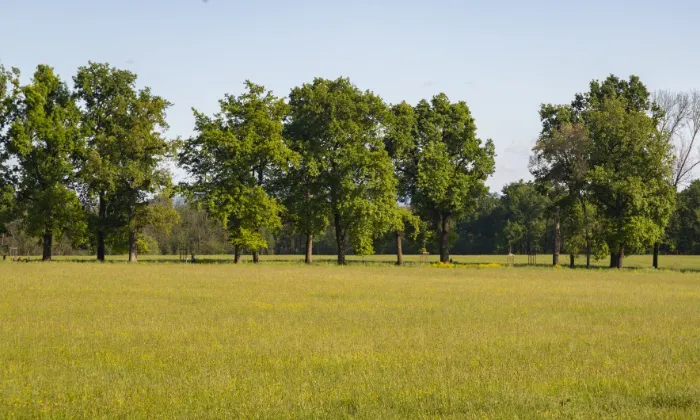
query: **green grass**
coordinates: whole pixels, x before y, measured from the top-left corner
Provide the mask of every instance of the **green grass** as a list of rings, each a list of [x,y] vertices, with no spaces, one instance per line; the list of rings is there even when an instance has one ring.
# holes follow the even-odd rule
[[[82,263],[2,264],[0,277],[0,418],[101,418],[539,418],[700,418],[700,273],[529,268],[449,269],[410,267],[277,264],[209,265],[161,264],[83,264]]]
[[[670,270],[677,270],[700,271],[700,255],[660,255],[660,268]],[[452,257],[455,262],[467,264],[490,263],[507,264],[507,259],[505,255],[453,255]],[[396,255],[375,255],[363,257],[350,255],[347,258],[350,263],[383,264],[393,264],[396,260]],[[625,258],[625,268],[638,269],[652,268],[652,255],[633,255]],[[302,255],[261,255],[261,262],[303,262],[304,258]],[[196,255],[197,259],[203,263],[233,263],[233,255]],[[137,258],[141,262],[177,262],[180,257],[176,255],[142,255]],[[77,261],[88,262],[96,260],[93,255],[87,256],[55,256],[54,259],[58,261]],[[337,257],[333,255],[314,255],[314,263],[334,263]],[[552,254],[539,254],[537,258],[537,264],[544,267],[551,266]],[[420,263],[421,257],[417,255],[404,255],[404,261],[409,264],[415,264]],[[107,256],[108,262],[124,262],[128,259],[127,255]],[[527,265],[528,261],[527,255],[515,255],[515,265]],[[604,259],[599,261],[592,260],[592,266],[597,267],[608,267],[609,259]],[[561,255],[560,260],[561,265],[569,266],[569,255]],[[576,261],[577,267],[581,268],[585,266],[585,257],[579,257]],[[427,260],[432,263],[439,261],[439,255],[430,255]],[[243,262],[252,262],[251,255],[245,255],[241,257]],[[30,260],[40,260],[41,256],[31,256]]]

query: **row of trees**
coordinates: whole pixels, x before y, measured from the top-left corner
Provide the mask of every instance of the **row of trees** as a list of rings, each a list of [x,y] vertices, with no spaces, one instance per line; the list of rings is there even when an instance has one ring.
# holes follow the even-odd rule
[[[225,95],[219,102],[219,111],[212,116],[194,110],[195,134],[187,139],[166,139],[168,101],[136,86],[136,74],[93,62],[77,70],[71,89],[47,66],[39,66],[30,83],[21,86],[18,71],[0,68],[0,163],[2,167],[0,221],[3,229],[20,219],[25,234],[42,238],[44,259],[51,259],[53,237],[68,238],[73,246],[93,250],[102,261],[107,251],[128,250],[130,262],[136,260],[138,250],[159,248],[161,252],[175,252],[174,232],[185,224],[207,227],[207,235],[228,241],[237,262],[242,252],[249,251],[257,262],[259,251],[295,242],[284,237],[303,236],[307,264],[311,262],[314,237],[333,235],[339,264],[344,264],[348,247],[356,254],[371,254],[391,236],[399,265],[405,235],[414,251],[436,246],[442,262],[450,261],[450,246],[459,246],[458,235],[476,237],[462,230],[483,215],[485,207],[504,210],[497,235],[516,250],[535,253],[538,232],[546,232],[551,219],[554,264],[560,251],[591,256],[611,255],[611,266],[621,267],[625,253],[661,243],[675,207],[676,190],[691,174],[700,109],[695,95],[661,93],[654,99],[637,77],[592,82],[589,92],[577,95],[570,105],[543,105],[540,112],[543,127],[529,164],[536,181],[507,185],[501,197],[490,196],[484,182],[494,171],[494,145],[479,138],[468,106],[440,94],[416,104],[387,104],[371,91],[362,91],[346,79],[318,79],[293,89],[285,99],[247,80],[242,95]],[[188,176],[189,182],[174,187],[165,163],[173,160]],[[174,208],[172,197],[177,193],[187,201]],[[182,238],[182,245],[191,246],[192,238]]]
[[[131,262],[136,260],[138,234],[145,225],[169,225],[175,216],[170,206],[153,205],[152,199],[155,194],[168,194],[171,189],[170,174],[162,167],[165,160],[174,155],[176,142],[166,139],[162,133],[167,127],[165,113],[170,103],[147,89],[136,89],[136,75],[128,71],[115,69],[103,64],[90,63],[77,71],[72,89],[47,65],[39,65],[30,83],[21,86],[18,70],[0,67],[0,163],[2,167],[2,217],[5,222],[19,216],[28,235],[43,238],[43,260],[51,260],[54,237],[68,237],[76,247],[93,246],[100,261],[104,260],[107,241],[127,246]]]
[[[694,153],[695,142],[700,126],[700,97],[699,93],[673,95],[667,92],[658,93],[655,101],[637,76],[625,81],[611,76],[602,82],[593,81],[588,92],[576,95],[570,105],[545,105],[541,107],[542,132],[534,148],[530,164],[538,188],[550,198],[558,213],[561,208],[564,234],[576,253],[586,253],[588,265],[591,255],[610,251],[610,266],[621,268],[626,251],[643,250],[654,245],[654,266],[658,268],[658,251],[674,209],[677,190],[689,177],[698,162]],[[559,241],[555,241],[554,264],[558,263]],[[555,236],[559,238],[559,226],[555,226]]]

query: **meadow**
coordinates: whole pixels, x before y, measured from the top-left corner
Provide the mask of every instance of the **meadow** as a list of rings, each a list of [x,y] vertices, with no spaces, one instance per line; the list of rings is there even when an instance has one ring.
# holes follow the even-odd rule
[[[700,272],[700,255],[661,255],[659,267],[664,270],[689,271],[695,271]],[[453,255],[451,259],[458,264],[492,264],[507,265],[508,261],[506,255]],[[377,255],[363,256],[347,255],[348,264],[381,265],[390,265],[396,262],[396,255]],[[625,268],[634,269],[645,269],[652,268],[652,255],[630,255],[625,258]],[[303,255],[260,255],[261,262],[280,263],[294,263],[303,262]],[[233,263],[233,254],[224,255],[196,255],[197,262],[205,264],[220,264]],[[138,255],[138,261],[145,263],[167,263],[180,261],[179,255]],[[424,263],[439,263],[439,255],[429,255],[424,262],[419,255],[404,255],[404,264],[409,265],[418,265]],[[55,261],[86,262],[95,262],[95,255],[65,256],[53,256]],[[314,264],[335,264],[338,258],[334,255],[313,255]],[[536,256],[536,266],[550,267],[552,263],[552,254],[540,254]],[[528,266],[528,255],[514,255],[514,262],[516,266]],[[109,255],[106,262],[122,263],[128,260],[128,255]],[[591,259],[591,265],[595,268],[607,268],[609,264],[609,259],[597,260]],[[575,260],[576,268],[585,268],[585,256],[580,256]],[[560,265],[569,267],[569,256],[561,254],[560,259]],[[242,262],[252,262],[252,256],[244,254],[241,258]],[[41,261],[41,256],[23,256],[33,261]]]
[[[700,418],[700,273],[640,270],[576,270],[539,267],[463,268],[404,267],[352,264],[344,268],[325,263],[309,267],[295,262],[252,264],[107,264],[62,262],[0,265],[0,418],[502,418]]]

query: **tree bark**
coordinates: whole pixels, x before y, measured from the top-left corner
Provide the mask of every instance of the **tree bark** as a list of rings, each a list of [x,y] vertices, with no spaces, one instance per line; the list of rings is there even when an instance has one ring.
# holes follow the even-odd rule
[[[553,265],[555,266],[559,265],[559,259],[561,247],[561,235],[559,217],[559,207],[555,208],[554,223],[554,235],[553,258]]]
[[[259,264],[259,253],[256,249],[256,251],[254,251],[252,255],[253,257],[253,262],[257,264],[258,262]]]
[[[130,228],[129,233],[129,257],[128,261],[131,263],[136,263],[137,261],[137,238],[136,231]]]
[[[97,260],[101,262],[105,262],[105,227],[104,227],[106,216],[106,202],[104,197],[104,193],[100,192],[99,199],[98,225],[97,238]]]
[[[617,261],[618,254],[614,251],[612,251],[611,254],[610,263],[609,267],[612,268],[616,268],[618,264]]]
[[[621,244],[618,251],[616,261],[618,270],[623,268],[624,254],[624,246],[625,245]]]
[[[395,232],[396,237],[397,253],[397,265],[401,266],[403,263],[402,241],[402,232],[398,231]]]
[[[657,242],[654,244],[653,257],[653,268],[658,269],[659,267],[658,262],[659,256],[660,244],[661,243]]]
[[[241,254],[240,245],[237,245],[233,248],[235,249],[234,254],[234,263],[237,264],[240,262]]]
[[[52,258],[52,244],[53,236],[52,232],[47,230],[43,236],[43,250],[42,261],[50,261]]]
[[[585,231],[586,253],[586,268],[590,268],[591,252],[591,244],[589,232],[589,228],[587,212],[587,208],[584,201],[582,199],[582,203],[584,218]]]
[[[570,268],[575,268],[575,258],[574,254],[570,254]]]
[[[307,264],[312,264],[313,239],[313,235],[311,234],[307,234],[306,237],[306,242],[305,263]]]
[[[590,249],[590,245],[587,245],[586,256],[586,268],[588,269],[590,268],[591,256]]]
[[[336,235],[337,249],[337,260],[339,265],[345,265],[346,263],[345,236],[345,232],[343,231],[341,217],[339,213],[335,213],[334,218]]]
[[[448,263],[450,259],[449,252],[449,216],[443,213],[441,220],[441,229],[440,252],[440,261],[443,263]]]

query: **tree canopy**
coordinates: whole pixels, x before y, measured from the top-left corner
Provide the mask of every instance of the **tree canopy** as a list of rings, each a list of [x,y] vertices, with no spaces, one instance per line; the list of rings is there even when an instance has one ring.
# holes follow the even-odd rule
[[[269,194],[272,174],[286,171],[296,160],[295,154],[288,148],[282,135],[283,121],[287,113],[287,104],[262,87],[247,80],[246,92],[239,96],[226,95],[219,103],[221,111],[211,118],[195,110],[197,135],[185,141],[179,157],[180,164],[193,179],[192,183],[185,186],[184,190],[189,197],[201,205],[212,215],[223,223],[230,232],[230,241],[238,250],[243,249],[255,250],[268,244],[260,229],[274,230],[281,227],[281,204],[276,198]]]
[[[290,94],[290,117],[286,132],[292,149],[302,157],[302,167],[308,168],[313,176],[307,180],[311,196],[324,202],[318,209],[328,211],[328,219],[333,221],[335,227],[338,260],[338,264],[345,264],[346,240],[350,242],[355,253],[361,255],[373,253],[373,240],[391,228],[396,218],[396,180],[394,176],[392,162],[384,148],[383,139],[389,110],[381,99],[370,91],[363,92],[345,78],[330,80],[318,78],[311,83],[294,88]]]

